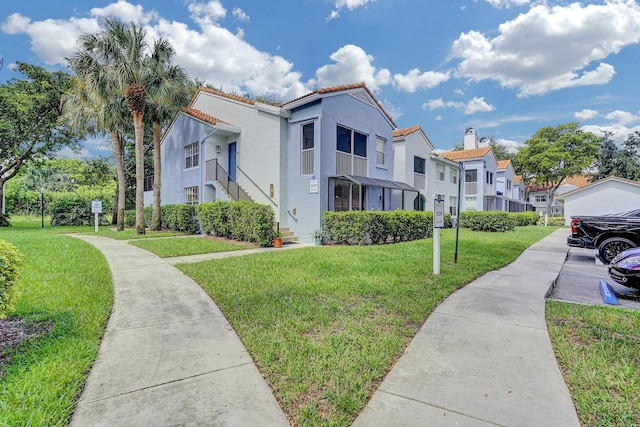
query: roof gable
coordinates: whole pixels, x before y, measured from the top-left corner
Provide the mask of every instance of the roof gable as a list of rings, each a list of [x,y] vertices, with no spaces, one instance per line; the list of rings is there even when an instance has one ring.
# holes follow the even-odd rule
[[[486,157],[488,155],[494,156],[491,147],[483,147],[481,148],[468,149],[466,150],[452,151],[440,153],[441,155],[450,160],[458,161],[462,161]]]
[[[615,181],[637,187],[637,188],[640,193],[640,182],[614,176],[611,176],[606,178],[593,182],[578,188],[571,190],[556,197],[559,199],[563,199],[566,197],[588,189],[603,185],[612,181]]]

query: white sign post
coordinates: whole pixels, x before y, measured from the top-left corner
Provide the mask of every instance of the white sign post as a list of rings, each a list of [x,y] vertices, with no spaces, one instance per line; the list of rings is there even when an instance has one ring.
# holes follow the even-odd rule
[[[440,232],[441,228],[444,228],[444,201],[440,195],[434,200],[434,220],[433,243],[433,274],[436,275],[440,274]]]
[[[95,232],[98,233],[99,216],[102,212],[102,202],[97,199],[93,199],[91,203],[91,212],[94,213]]]

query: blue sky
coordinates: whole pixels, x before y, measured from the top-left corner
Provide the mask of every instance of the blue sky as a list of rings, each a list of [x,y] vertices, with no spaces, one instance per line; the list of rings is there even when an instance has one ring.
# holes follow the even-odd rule
[[[19,75],[11,69],[16,60],[41,65],[50,70],[64,69],[80,33],[97,31],[102,17],[108,16],[145,26],[149,35],[169,39],[177,53],[175,61],[193,77],[226,91],[242,94],[269,95],[285,102],[319,88],[364,81],[395,120],[399,128],[421,125],[438,150],[448,150],[461,141],[466,128],[474,127],[482,137],[494,137],[509,146],[518,147],[539,128],[577,120],[586,130],[600,134],[604,129],[614,132],[619,143],[631,132],[640,130],[640,4],[629,0],[592,1],[476,0],[233,0],[197,1],[188,0],[140,1],[37,0],[1,1],[0,6],[0,57],[4,59],[0,82]],[[89,141],[86,148],[93,153],[109,150],[97,141]]]

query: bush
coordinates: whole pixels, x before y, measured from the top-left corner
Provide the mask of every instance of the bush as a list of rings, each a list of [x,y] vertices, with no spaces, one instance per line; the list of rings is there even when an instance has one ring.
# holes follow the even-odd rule
[[[516,221],[506,212],[497,211],[465,211],[461,213],[459,218],[461,227],[468,228],[474,231],[505,232],[503,231],[513,230]]]
[[[196,221],[196,209],[194,205],[184,204],[161,205],[161,224],[162,228],[169,229],[175,231],[183,232],[191,234],[195,234],[197,230]],[[151,212],[151,208],[145,208],[145,224],[147,221],[147,209],[149,210],[148,214],[149,216],[148,220],[150,224]]]
[[[7,214],[0,213],[0,227],[10,227],[11,225],[10,220],[10,216],[11,215]]]
[[[539,217],[539,213],[532,211],[528,211],[524,212],[517,212],[509,213],[510,217],[515,221],[515,226],[523,226],[536,225],[538,221]]]
[[[96,197],[92,197],[90,193],[57,193],[54,198],[49,204],[48,208],[51,216],[51,226],[62,226],[71,225],[75,226],[86,225],[93,225],[95,220],[95,215],[91,211],[91,202]],[[99,217],[100,225],[109,225],[109,221],[104,215],[100,214]],[[103,212],[111,212],[108,203],[106,211],[104,201],[103,204]]]
[[[433,213],[428,211],[397,211],[356,211],[334,212],[328,211],[323,214],[323,228],[326,234],[328,242],[336,244],[377,244],[386,243],[390,238],[395,242],[421,239],[431,237],[433,227]]]
[[[16,286],[19,276],[20,257],[17,248],[4,240],[0,240],[0,318],[5,318],[9,310],[11,310],[16,297]]]
[[[273,210],[268,206],[252,202],[242,201],[233,202],[223,201],[201,203],[196,209],[203,233],[237,240],[254,242],[264,246],[272,244],[274,234],[273,230],[274,218]]]
[[[549,217],[547,220],[547,225],[550,226],[563,226],[565,225],[565,221],[564,217],[555,216],[553,217]],[[545,225],[544,220],[544,219],[539,220],[539,225]]]

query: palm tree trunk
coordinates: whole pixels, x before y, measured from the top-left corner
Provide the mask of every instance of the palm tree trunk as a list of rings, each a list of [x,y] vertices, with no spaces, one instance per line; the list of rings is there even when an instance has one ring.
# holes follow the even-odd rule
[[[144,203],[144,154],[143,147],[144,125],[143,119],[144,113],[137,111],[133,113],[135,136],[135,150],[136,172],[136,234],[145,234]]]
[[[116,167],[116,172],[118,185],[117,206],[117,231],[121,231],[124,230],[124,215],[126,199],[126,186],[124,170],[124,157],[122,141],[116,129],[111,131],[114,146],[114,150]]]
[[[161,126],[159,122],[153,120],[152,124],[153,138],[153,163],[154,167],[153,188],[153,196],[152,217],[150,229],[154,231],[160,231],[161,227],[161,165],[160,148]]]

